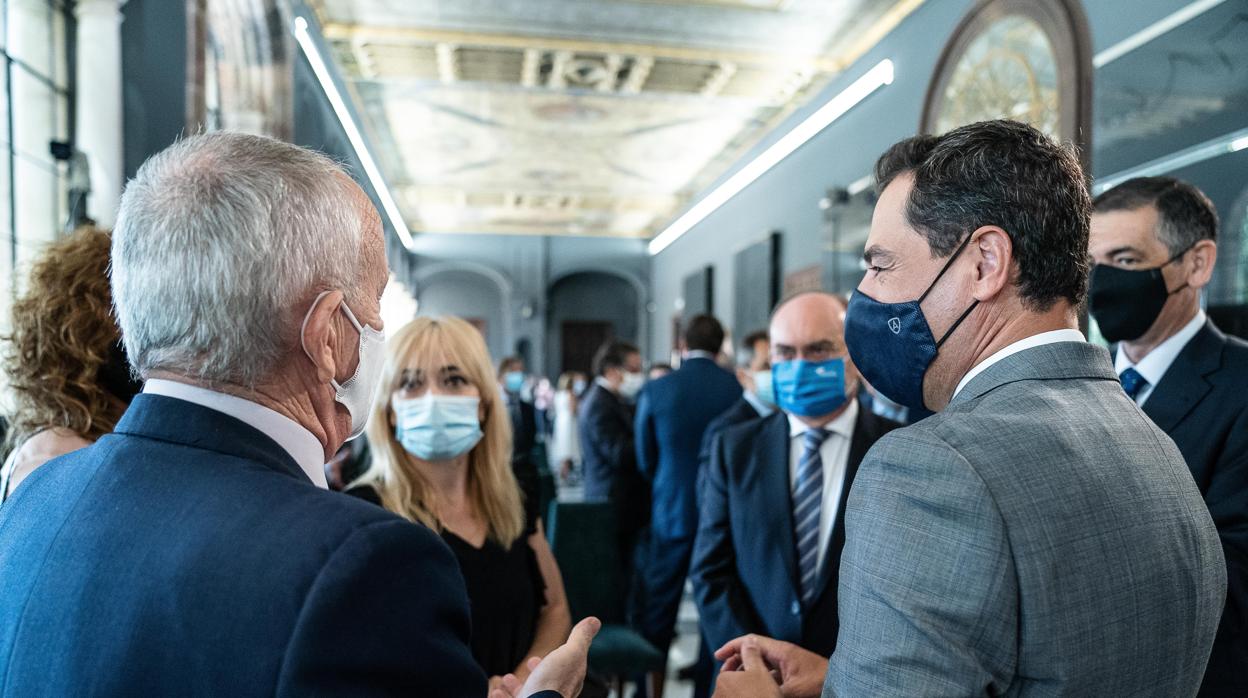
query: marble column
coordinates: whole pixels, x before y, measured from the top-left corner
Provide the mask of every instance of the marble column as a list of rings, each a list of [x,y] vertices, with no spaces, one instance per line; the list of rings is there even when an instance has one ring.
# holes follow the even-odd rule
[[[76,145],[89,159],[92,191],[87,204],[88,214],[103,226],[111,228],[116,219],[116,213],[124,178],[122,104],[121,27],[123,0],[77,0],[75,7],[77,26],[76,49]]]

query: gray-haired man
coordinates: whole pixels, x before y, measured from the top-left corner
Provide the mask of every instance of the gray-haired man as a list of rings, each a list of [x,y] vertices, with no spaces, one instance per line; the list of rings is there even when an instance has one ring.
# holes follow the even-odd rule
[[[147,384],[111,436],[38,469],[0,512],[0,693],[7,695],[484,696],[487,681],[470,654],[467,597],[454,558],[434,534],[371,505],[326,491],[322,465],[348,439],[362,431],[384,353],[379,300],[388,278],[380,219],[361,190],[331,160],[268,138],[218,132],[181,141],[149,160],[125,190],[113,242],[113,295],[128,354]],[[524,692],[512,681],[507,691],[526,695],[540,688],[574,696],[584,672],[584,655],[597,622],[589,620],[532,674]]]

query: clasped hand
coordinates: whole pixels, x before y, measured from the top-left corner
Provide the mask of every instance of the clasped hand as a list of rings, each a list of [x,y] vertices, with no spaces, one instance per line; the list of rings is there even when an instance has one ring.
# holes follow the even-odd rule
[[[554,690],[564,698],[576,698],[582,689],[587,667],[587,654],[593,639],[602,625],[597,618],[590,617],[584,619],[573,628],[566,643],[547,654],[545,658],[533,657],[528,660],[527,666],[530,672],[526,681],[522,682],[513,674],[506,674],[497,685],[490,686],[489,698],[523,698],[545,690]]]
[[[756,698],[760,697],[805,698],[819,698],[828,664],[826,658],[792,644],[756,635],[747,635],[731,641],[715,652],[715,657],[724,663],[716,685],[715,698]]]

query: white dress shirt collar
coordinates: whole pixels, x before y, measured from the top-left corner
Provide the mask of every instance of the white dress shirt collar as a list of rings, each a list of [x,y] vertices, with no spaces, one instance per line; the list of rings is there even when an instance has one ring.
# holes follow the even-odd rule
[[[608,392],[614,395],[618,395],[617,391],[605,377],[601,376],[597,376],[594,380],[595,384],[601,387]]]
[[[973,379],[995,364],[1012,355],[1028,349],[1044,345],[1062,342],[1084,342],[1085,338],[1080,331],[1072,329],[1063,329],[1039,333],[1022,339],[1006,346],[980,362],[963,376],[950,399],[954,397]]]
[[[317,487],[328,489],[324,468],[324,449],[320,441],[302,425],[275,411],[252,401],[200,387],[169,380],[152,379],[145,382],[143,392],[181,400],[214,410],[235,418],[262,432],[285,450]]]
[[[1136,395],[1136,403],[1142,405],[1151,393],[1153,388],[1159,383],[1182,350],[1195,336],[1208,320],[1205,312],[1202,308],[1182,329],[1161,343],[1151,351],[1138,363],[1132,363],[1125,353],[1121,345],[1117,349],[1115,359],[1115,372],[1121,375],[1127,368],[1134,368],[1149,384]]]
[[[852,439],[859,408],[857,398],[850,398],[848,406],[841,414],[822,427],[827,431]],[[799,437],[812,428],[792,414],[787,414],[789,422],[789,430],[791,439]]]
[[[700,359],[706,359],[715,362],[717,355],[711,352],[700,350],[687,350],[684,355],[685,360],[702,358]]]
[[[764,402],[754,393],[750,391],[743,391],[743,398],[755,411],[760,417],[767,417],[774,413],[775,407]]]

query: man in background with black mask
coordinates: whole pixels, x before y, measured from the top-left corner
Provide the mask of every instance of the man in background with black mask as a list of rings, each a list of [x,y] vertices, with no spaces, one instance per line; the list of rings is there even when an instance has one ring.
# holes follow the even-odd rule
[[[1228,568],[1228,592],[1225,610],[1201,690],[1200,696],[1248,696],[1248,541],[1248,342],[1222,334],[1200,307],[1201,290],[1210,282],[1217,256],[1218,217],[1210,200],[1194,186],[1170,177],[1135,178],[1101,194],[1093,203],[1090,252],[1096,265],[1091,273],[1090,310],[1107,341],[1118,342],[1114,365],[1126,392],[1178,445],[1209,508],[1222,541]]]

